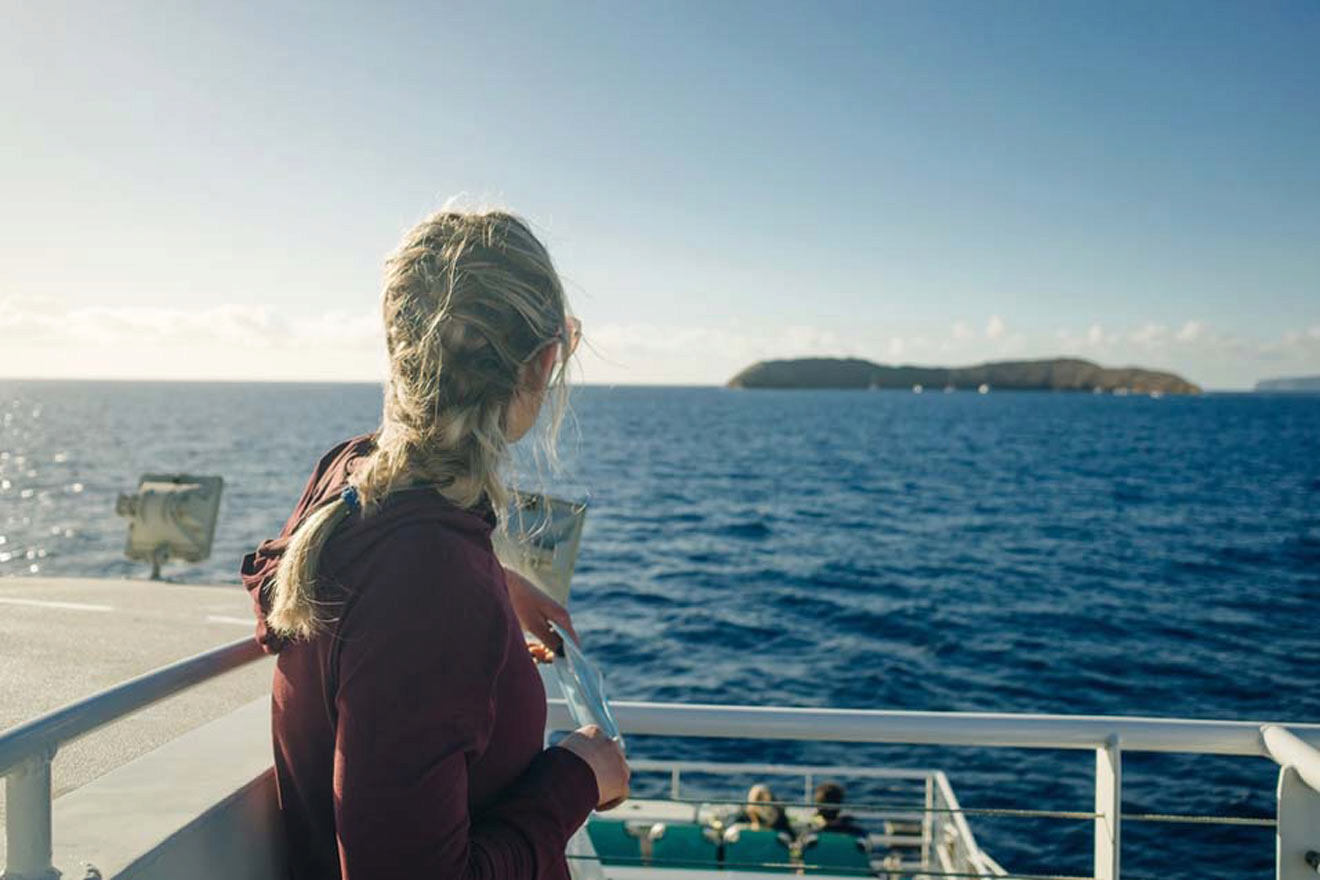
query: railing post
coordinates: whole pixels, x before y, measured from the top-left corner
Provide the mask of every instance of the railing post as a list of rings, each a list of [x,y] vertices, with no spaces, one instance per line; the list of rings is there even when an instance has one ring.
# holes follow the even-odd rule
[[[1320,793],[1310,787],[1292,765],[1281,767],[1277,791],[1276,874],[1277,880],[1314,880],[1319,875],[1320,851]]]
[[[51,764],[53,749],[33,756],[14,768],[6,778],[6,830],[7,864],[1,880],[57,880],[59,873],[52,865],[52,807]]]
[[[674,766],[671,770],[671,796],[674,800],[678,800],[681,795],[681,781],[680,770],[678,766]]]
[[[928,773],[925,780],[924,807],[922,822],[922,839],[921,866],[924,870],[931,866],[934,837],[934,824],[935,820],[934,811],[935,804],[934,791],[934,779],[932,773]]]
[[[1103,747],[1096,750],[1095,808],[1094,831],[1094,868],[1093,875],[1096,880],[1119,880],[1120,871],[1121,791],[1121,751],[1118,736],[1111,736]]]
[[[1314,879],[1320,872],[1320,751],[1297,737],[1292,731],[1277,725],[1266,725],[1260,729],[1265,750],[1281,767],[1277,791],[1276,876],[1281,880]]]

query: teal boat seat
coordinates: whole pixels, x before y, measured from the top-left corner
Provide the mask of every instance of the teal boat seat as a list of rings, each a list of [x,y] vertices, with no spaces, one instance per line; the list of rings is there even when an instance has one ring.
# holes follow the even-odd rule
[[[597,855],[604,864],[614,864],[636,866],[643,864],[640,839],[627,825],[624,820],[597,819],[593,818],[587,822],[588,834]]]
[[[865,840],[855,835],[842,833],[823,832],[806,837],[803,841],[801,856],[805,866],[805,874],[824,874],[858,876],[868,876],[872,873],[870,864],[869,851]]]
[[[649,864],[654,867],[690,868],[717,868],[720,854],[717,833],[694,823],[656,823],[650,834],[651,847]]]
[[[725,837],[723,861],[725,870],[736,871],[753,871],[773,873],[794,873],[797,869],[791,863],[790,838],[785,834],[768,830],[735,829],[730,830]]]

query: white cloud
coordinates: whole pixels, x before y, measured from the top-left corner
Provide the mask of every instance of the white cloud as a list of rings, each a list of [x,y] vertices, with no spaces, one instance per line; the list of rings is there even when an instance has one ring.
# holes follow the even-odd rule
[[[1167,328],[1161,324],[1147,323],[1128,333],[1128,340],[1137,346],[1149,348],[1158,347],[1166,342],[1168,333]]]
[[[1020,355],[1029,348],[1031,341],[1029,336],[1021,331],[1001,340],[999,347],[999,351],[1004,354],[1009,354]]]
[[[605,356],[626,356],[631,352],[653,355],[716,353],[772,357],[808,356],[818,354],[836,354],[848,345],[833,332],[809,326],[791,326],[775,333],[759,334],[716,328],[679,327],[637,323],[633,324],[610,324],[587,328],[585,338],[587,346]]]
[[[338,311],[312,315],[288,315],[266,306],[227,304],[195,310],[130,306],[116,307],[99,306],[66,309],[56,300],[41,298],[10,298],[0,301],[0,329],[7,337],[23,342],[43,341],[113,346],[128,344],[154,345],[176,343],[203,346],[217,344],[246,348],[312,348],[329,344],[363,348],[383,345],[379,314],[374,311],[357,313]]]
[[[359,349],[383,350],[384,340],[382,317],[378,309],[362,312],[333,311],[321,315],[292,322],[289,328],[290,338],[298,345],[304,346],[333,344],[341,348],[348,347]]]
[[[578,356],[580,381],[595,383],[676,383],[710,384],[722,382],[758,360],[819,356],[876,356],[872,349],[831,330],[807,325],[795,325],[767,332],[723,327],[688,327],[641,323],[615,323],[588,327]]]
[[[1200,321],[1194,320],[1189,320],[1180,328],[1175,337],[1179,342],[1190,343],[1197,341],[1205,331],[1205,327]]]
[[[0,375],[57,376],[97,376],[109,378],[372,379],[382,375],[383,337],[378,313],[327,312],[313,315],[287,314],[267,306],[225,304],[193,310],[134,306],[103,306],[68,308],[55,299],[13,297],[0,300],[0,334],[7,342],[0,351]]]
[[[1008,358],[1039,358],[1066,355],[1086,357],[1111,366],[1134,364],[1178,372],[1214,387],[1242,386],[1271,373],[1268,361],[1292,360],[1298,372],[1320,371],[1320,324],[1263,344],[1216,331],[1199,321],[1182,322],[1177,331],[1155,321],[1112,330],[1097,322],[1080,328],[1064,328],[1051,335],[1008,330],[1008,323],[996,316],[997,337],[971,332],[972,324],[962,319],[946,326],[942,336],[921,332],[892,333],[866,344],[820,328],[800,327],[761,333],[743,330],[664,328],[646,325],[613,325],[588,334],[588,342],[609,360],[585,363],[582,375],[586,381],[720,382],[756,360],[806,356],[858,356],[888,363],[961,365]]]
[[[1307,325],[1266,341],[1220,331],[1197,319],[1171,325],[1149,322],[1111,330],[1098,323],[1045,334],[1013,330],[1000,315],[992,315],[980,334],[966,318],[938,327],[893,327],[880,336],[806,324],[767,328],[737,325],[695,326],[643,323],[589,324],[575,375],[582,381],[600,383],[718,384],[758,360],[813,356],[856,356],[888,363],[960,365],[1007,358],[1076,355],[1112,365],[1131,364],[1174,370],[1213,387],[1248,386],[1259,377],[1320,372],[1320,324]],[[0,297],[0,375],[67,377],[377,380],[384,373],[384,344],[377,309],[296,314],[268,306],[225,304],[194,309],[129,306],[65,308],[55,299]]]
[[[1320,360],[1320,323],[1301,330],[1288,331],[1277,341],[1266,346],[1266,352],[1270,357],[1297,360]]]

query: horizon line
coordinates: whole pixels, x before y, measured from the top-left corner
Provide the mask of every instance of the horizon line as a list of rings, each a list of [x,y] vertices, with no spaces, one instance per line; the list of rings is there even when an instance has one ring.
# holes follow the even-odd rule
[[[384,380],[350,379],[294,379],[272,378],[161,378],[78,376],[42,376],[0,375],[0,382],[56,382],[162,384],[237,384],[292,385],[365,385],[384,386]],[[630,387],[679,388],[726,388],[728,383],[700,383],[628,382],[571,382],[568,388],[626,386]]]
[[[0,382],[128,384],[161,384],[182,385],[186,384],[227,385],[383,386],[383,381],[346,379],[255,379],[205,378],[63,377],[37,376],[0,376]],[[799,391],[882,391],[912,393],[905,388],[873,389],[847,388],[746,389],[742,388],[729,389],[728,383],[603,382],[582,382],[569,385],[570,391],[579,388],[706,388],[756,392],[780,390]],[[1201,394],[1229,394],[1274,393],[1268,390],[1262,392],[1253,387],[1203,387]],[[1000,389],[998,393],[1050,391],[1056,393],[1077,393],[1059,389]]]

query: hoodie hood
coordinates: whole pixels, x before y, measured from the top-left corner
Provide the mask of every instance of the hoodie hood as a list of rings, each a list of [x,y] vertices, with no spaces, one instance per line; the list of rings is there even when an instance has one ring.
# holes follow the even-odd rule
[[[368,517],[356,512],[339,525],[327,543],[323,555],[323,563],[329,568],[342,566],[370,551],[398,527],[429,523],[461,534],[466,538],[488,545],[489,537],[497,519],[487,503],[476,509],[459,508],[430,487],[423,486],[393,491]],[[367,434],[342,442],[324,454],[309,479],[302,496],[278,537],[264,541],[241,561],[240,578],[251,596],[256,628],[256,638],[266,653],[277,653],[287,641],[268,631],[265,620],[269,605],[266,590],[273,578],[293,533],[310,514],[342,493],[358,463],[375,449],[375,434]]]

